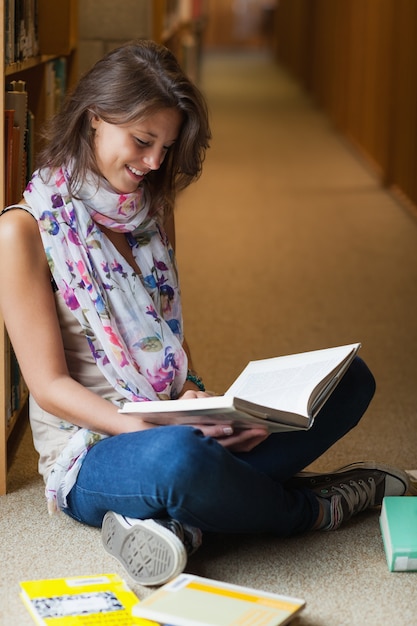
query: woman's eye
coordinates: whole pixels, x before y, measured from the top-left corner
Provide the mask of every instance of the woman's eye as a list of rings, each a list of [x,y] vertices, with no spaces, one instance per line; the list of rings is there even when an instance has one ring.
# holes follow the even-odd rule
[[[144,141],[137,137],[135,137],[135,141],[141,146],[143,146],[145,147],[149,145],[148,142]]]

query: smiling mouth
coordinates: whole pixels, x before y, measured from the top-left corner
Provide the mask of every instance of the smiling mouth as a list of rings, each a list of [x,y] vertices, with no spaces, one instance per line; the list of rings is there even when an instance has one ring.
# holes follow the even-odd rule
[[[133,167],[128,165],[126,165],[127,169],[136,176],[145,176],[147,172],[140,171]]]

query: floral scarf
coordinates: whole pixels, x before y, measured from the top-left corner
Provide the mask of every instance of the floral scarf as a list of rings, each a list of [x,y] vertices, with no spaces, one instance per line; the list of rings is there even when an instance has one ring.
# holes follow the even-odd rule
[[[176,398],[186,379],[187,359],[182,344],[182,320],[179,285],[173,251],[156,218],[148,217],[148,210],[143,207],[141,190],[130,194],[117,194],[104,183],[98,188],[92,179],[87,181],[74,197],[68,190],[68,171],[60,170],[42,172],[42,180],[36,171],[24,194],[25,200],[37,221],[51,272],[56,285],[67,305],[81,325],[97,366],[108,381],[127,401],[143,401]],[[83,459],[88,449],[102,437],[85,429],[80,429],[72,438],[61,454],[49,477],[47,485],[47,497],[53,508],[66,506],[66,497],[74,483]],[[141,275],[138,275],[98,227],[97,223],[125,233]]]

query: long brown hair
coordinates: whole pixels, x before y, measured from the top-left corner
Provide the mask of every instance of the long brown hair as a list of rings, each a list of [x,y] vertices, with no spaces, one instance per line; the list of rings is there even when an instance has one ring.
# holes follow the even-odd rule
[[[175,57],[167,48],[149,40],[140,40],[127,43],[111,51],[94,65],[79,81],[74,90],[68,94],[60,110],[45,128],[44,145],[38,156],[37,168],[66,166],[71,162],[71,175],[70,186],[73,194],[85,179],[87,172],[99,174],[94,155],[94,137],[91,127],[91,115],[96,115],[109,124],[124,124],[139,120],[161,109],[174,107],[182,113],[183,121],[179,136],[173,147],[169,151],[160,169],[149,173],[143,183],[145,196],[153,211],[173,208],[176,192],[184,188],[199,177],[211,135],[209,126],[207,106],[202,93],[188,78],[182,70]]]

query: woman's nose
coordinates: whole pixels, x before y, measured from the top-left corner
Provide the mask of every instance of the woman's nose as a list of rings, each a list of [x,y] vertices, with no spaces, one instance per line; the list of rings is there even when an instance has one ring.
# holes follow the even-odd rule
[[[144,155],[143,160],[147,167],[153,170],[158,170],[163,160],[164,155],[160,149],[152,148]]]

